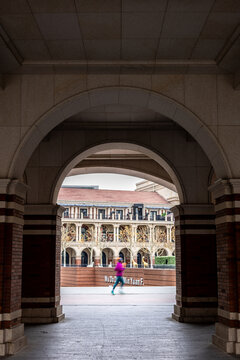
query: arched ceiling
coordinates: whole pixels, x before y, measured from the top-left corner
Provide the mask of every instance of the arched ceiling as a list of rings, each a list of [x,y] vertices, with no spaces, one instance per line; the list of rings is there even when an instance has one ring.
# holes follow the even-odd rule
[[[95,106],[75,114],[64,120],[58,127],[58,129],[62,129],[87,128],[92,127],[95,129],[100,127],[101,128],[108,126],[112,128],[125,128],[126,126],[129,128],[150,127],[160,127],[166,129],[180,128],[176,123],[165,116],[143,106],[136,105],[114,104],[107,104],[103,106]]]
[[[130,72],[175,72],[180,73],[193,72],[198,73],[229,72],[237,74],[239,69],[239,36],[240,6],[238,1],[209,0],[199,1],[151,0],[146,1],[124,0],[93,1],[85,0],[46,1],[40,0],[28,0],[12,1],[1,1],[0,8],[0,33],[1,73],[67,72],[113,72],[117,73]]]
[[[168,188],[171,190],[176,191],[176,187],[173,183],[171,178],[164,168],[154,160],[140,152],[126,149],[108,149],[110,150],[101,151],[91,155],[77,164],[69,173],[68,176],[71,176],[89,173],[109,173],[109,172],[135,176],[140,177],[155,182]]]

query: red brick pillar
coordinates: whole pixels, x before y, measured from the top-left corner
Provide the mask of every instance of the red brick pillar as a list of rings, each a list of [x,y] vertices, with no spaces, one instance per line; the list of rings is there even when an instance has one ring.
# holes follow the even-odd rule
[[[100,256],[95,256],[94,265],[94,266],[98,266],[97,267],[100,265]]]
[[[26,205],[25,210],[23,240],[23,267],[22,290],[22,300],[23,322],[28,323],[48,323],[57,322],[65,318],[60,303],[60,279],[61,261],[60,257],[61,253],[61,217],[63,208],[57,205]]]
[[[76,257],[76,265],[80,266],[81,264],[81,257]]]
[[[22,246],[23,224],[24,201],[26,190],[26,186],[20,183],[16,180],[2,179],[0,181],[0,356],[13,354],[22,348],[26,342],[24,334],[24,326],[21,322],[22,311],[21,310],[21,289],[22,267]]]
[[[228,353],[240,355],[240,179],[222,180],[217,182],[209,189],[213,191],[215,200],[216,222],[217,252],[218,286],[218,321],[216,324],[216,331],[213,337],[213,343]]]
[[[215,213],[213,205],[192,205],[190,204],[177,206],[172,209],[175,215],[176,237],[175,245],[176,263],[176,304],[174,308],[173,318],[178,321],[183,322],[212,322],[216,321],[217,315],[217,278],[216,255]]]

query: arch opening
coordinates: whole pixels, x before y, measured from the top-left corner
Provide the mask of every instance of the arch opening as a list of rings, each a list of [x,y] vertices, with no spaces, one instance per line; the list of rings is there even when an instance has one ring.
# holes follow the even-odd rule
[[[173,165],[168,163],[167,160],[155,152],[145,147],[135,144],[127,143],[109,142],[105,142],[105,143],[97,145],[86,150],[76,155],[61,169],[61,173],[58,174],[58,177],[53,185],[52,190],[51,200],[53,204],[56,204],[59,191],[64,180],[71,172],[76,166],[87,158],[91,157],[91,155],[104,151],[109,151],[113,149],[123,149],[131,151],[136,151],[140,153],[145,155],[147,158],[152,160],[165,170],[169,177],[170,181],[162,181],[162,177],[156,178],[158,177],[149,175],[149,173],[145,171],[139,172],[137,174],[146,179],[150,181],[155,180],[154,182],[166,185],[172,189],[176,190],[178,194],[179,198],[182,203],[186,202],[186,197],[184,188],[179,175]],[[84,174],[92,173],[91,169],[87,168],[88,169],[84,169]],[[124,174],[132,171],[128,169],[125,169]],[[116,168],[108,168],[112,170]],[[116,173],[119,173],[117,169]]]

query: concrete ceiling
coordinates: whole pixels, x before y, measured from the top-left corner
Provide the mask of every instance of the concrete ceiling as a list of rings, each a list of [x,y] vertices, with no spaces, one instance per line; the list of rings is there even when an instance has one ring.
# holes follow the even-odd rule
[[[141,71],[151,71],[153,67],[157,71],[169,71],[169,67],[179,72],[192,71],[214,72],[218,71],[237,72],[240,52],[239,26],[240,18],[240,0],[234,0],[93,0],[9,0],[0,2],[0,47],[1,73],[13,72],[70,71],[82,70],[89,71],[106,70],[118,71],[135,68]]]

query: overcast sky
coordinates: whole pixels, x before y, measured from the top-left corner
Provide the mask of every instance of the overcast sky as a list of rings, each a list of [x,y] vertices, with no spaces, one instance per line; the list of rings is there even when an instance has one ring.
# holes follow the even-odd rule
[[[124,175],[112,174],[105,174],[94,174],[78,175],[65,178],[63,185],[98,185],[99,189],[120,190],[130,190],[134,191],[136,187],[135,184],[140,181],[144,180],[144,179],[136,177]]]

